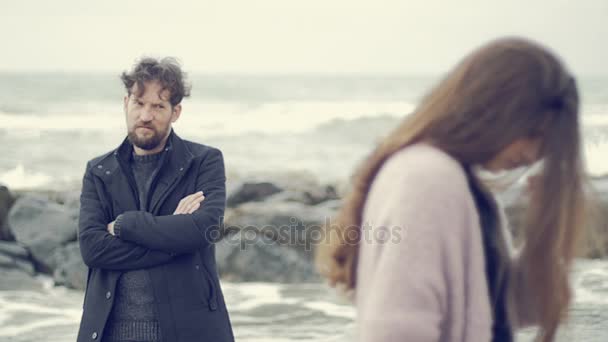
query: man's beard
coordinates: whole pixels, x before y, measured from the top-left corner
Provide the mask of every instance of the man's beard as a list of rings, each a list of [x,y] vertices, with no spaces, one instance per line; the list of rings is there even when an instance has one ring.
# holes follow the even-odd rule
[[[160,132],[154,128],[149,126],[136,126],[133,130],[128,132],[128,138],[131,143],[141,149],[146,150],[152,150],[158,147],[162,141],[165,136],[166,136],[167,130]],[[144,127],[148,128],[152,130],[154,134],[151,136],[143,137],[137,136],[136,130],[140,127]]]

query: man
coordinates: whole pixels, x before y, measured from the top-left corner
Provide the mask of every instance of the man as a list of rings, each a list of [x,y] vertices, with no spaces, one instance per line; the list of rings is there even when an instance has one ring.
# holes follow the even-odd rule
[[[128,73],[123,73],[122,79],[127,91],[124,102],[128,136],[118,148],[88,162],[83,182],[79,226],[79,242],[83,259],[89,269],[78,342],[98,340],[103,342],[134,341],[192,342],[207,341],[233,341],[234,337],[217,275],[213,242],[217,239],[225,207],[225,174],[222,154],[218,149],[180,139],[173,131],[172,124],[178,120],[182,111],[181,100],[190,94],[184,76],[176,60],[144,58]]]

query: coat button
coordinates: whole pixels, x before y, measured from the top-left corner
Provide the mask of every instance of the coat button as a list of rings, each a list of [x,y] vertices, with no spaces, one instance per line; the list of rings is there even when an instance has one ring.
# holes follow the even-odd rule
[[[93,332],[91,336],[92,339],[96,339],[98,336],[97,332]]]
[[[98,169],[102,169],[104,167],[102,165],[98,165],[97,167]]]
[[[109,290],[106,294],[106,299],[110,299],[111,297],[111,293]]]
[[[199,265],[195,265],[195,269],[198,270],[200,269],[200,266]]]
[[[109,170],[105,172],[106,175],[110,175],[111,173]]]
[[[217,308],[217,304],[215,302],[211,302],[210,304],[210,308],[213,310],[216,310]]]
[[[182,166],[179,170],[179,171],[183,171],[184,169]]]

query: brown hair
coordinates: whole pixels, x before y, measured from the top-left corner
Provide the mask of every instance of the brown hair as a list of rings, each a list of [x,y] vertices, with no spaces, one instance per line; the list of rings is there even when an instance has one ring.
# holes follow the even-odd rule
[[[167,57],[160,59],[149,57],[143,57],[135,64],[130,72],[122,72],[121,79],[129,95],[132,95],[133,86],[137,83],[138,96],[142,95],[145,89],[144,82],[157,81],[161,84],[161,94],[164,90],[168,90],[170,95],[169,101],[173,107],[182,102],[182,98],[190,96],[190,85],[186,83],[186,75],[181,69],[180,65],[176,59],[171,57]]]
[[[318,271],[334,285],[341,284],[353,290],[356,285],[356,272],[363,208],[373,180],[384,162],[401,149],[420,141],[428,141],[461,162],[466,168],[486,163],[516,139],[540,135],[542,139],[542,176],[526,214],[525,232],[526,236],[521,259],[534,298],[541,327],[539,335],[543,341],[552,340],[558,325],[565,316],[570,300],[568,274],[582,230],[584,169],[581,158],[578,114],[579,98],[575,81],[556,56],[539,44],[520,38],[503,38],[483,46],[464,59],[422,100],[417,109],[386,137],[360,167],[354,176],[352,188],[329,231],[328,243],[318,246],[316,259]],[[481,182],[473,182],[482,187]]]

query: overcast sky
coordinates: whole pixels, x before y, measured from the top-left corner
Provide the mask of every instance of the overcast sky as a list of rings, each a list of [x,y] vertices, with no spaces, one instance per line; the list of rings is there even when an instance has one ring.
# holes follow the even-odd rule
[[[194,1],[172,0],[161,1],[141,0],[12,0],[0,0],[0,70],[121,71],[129,67],[137,57],[143,55],[171,55],[179,58],[188,72],[268,73],[338,72],[431,74],[444,72],[474,47],[495,37],[516,34],[542,41],[559,53],[576,73],[588,75],[608,74],[608,0],[337,0],[200,0]]]

